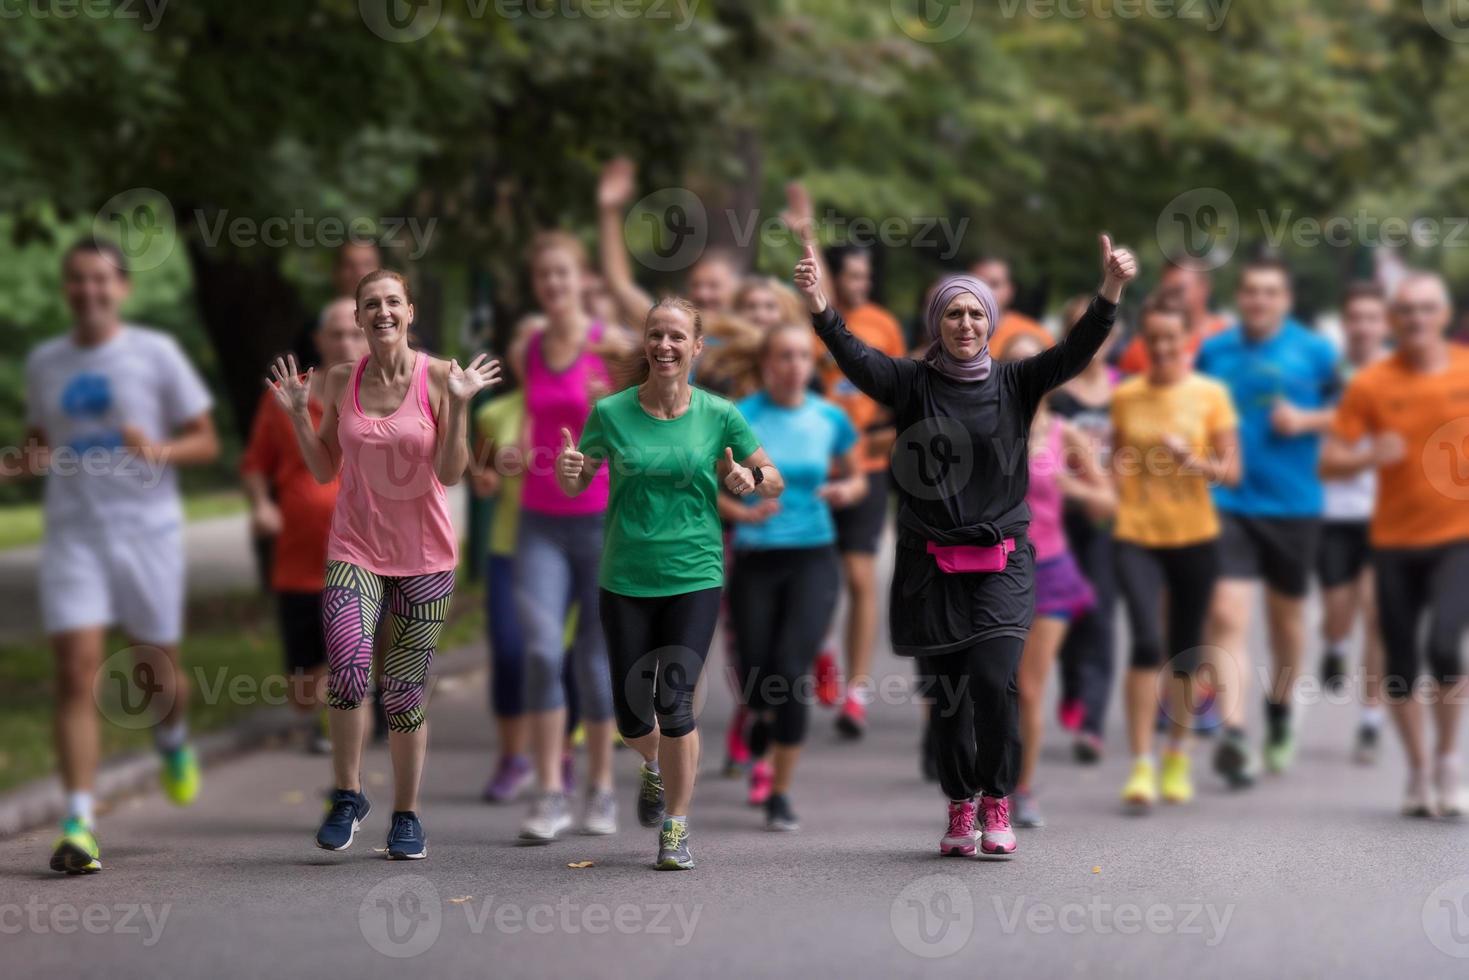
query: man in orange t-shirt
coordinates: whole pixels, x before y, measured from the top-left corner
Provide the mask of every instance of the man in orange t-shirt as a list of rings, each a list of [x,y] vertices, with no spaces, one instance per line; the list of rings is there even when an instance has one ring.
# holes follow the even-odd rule
[[[1209,309],[1211,283],[1207,272],[1171,264],[1165,267],[1156,292],[1163,301],[1180,305],[1187,312],[1189,333],[1186,343],[1191,358],[1196,355],[1203,341],[1228,327],[1228,320],[1223,316],[1212,313]],[[1117,363],[1118,368],[1126,375],[1142,375],[1149,370],[1149,358],[1141,336],[1134,336],[1123,352]]]
[[[889,460],[896,433],[890,412],[862,393],[844,376],[828,353],[821,358],[820,369],[825,396],[844,410],[860,435],[859,454],[868,479],[868,493],[854,505],[833,511],[849,600],[845,637],[848,684],[847,694],[837,721],[839,730],[850,738],[861,738],[866,726],[865,708],[877,628],[878,593],[876,552],[889,509]],[[836,305],[854,336],[891,357],[903,357],[907,352],[900,325],[891,313],[871,301],[872,263],[867,251],[850,247],[833,250],[829,258]],[[818,683],[825,670],[818,664]]]
[[[303,713],[320,705],[326,665],[326,653],[321,622],[321,595],[324,585],[327,539],[337,494],[338,483],[319,484],[304,464],[291,423],[270,389],[263,393],[241,463],[242,478],[250,501],[251,532],[276,538],[269,585],[275,594],[292,702]],[[324,308],[313,337],[322,365],[310,374],[310,408],[313,425],[319,425],[325,407],[319,401],[329,368],[341,363],[354,362],[367,354],[366,339],[355,320],[355,300],[341,297]]]
[[[1378,473],[1378,492],[1369,532],[1386,666],[1381,693],[1391,706],[1408,758],[1410,774],[1403,810],[1408,816],[1454,816],[1460,813],[1456,740],[1463,674],[1459,648],[1469,617],[1469,484],[1464,456],[1469,449],[1469,351],[1448,343],[1445,335],[1452,313],[1447,287],[1437,275],[1414,272],[1400,283],[1390,305],[1396,352],[1360,370],[1347,387],[1320,459],[1322,477],[1345,478],[1370,468]],[[1426,662],[1433,684],[1425,694],[1438,731],[1430,782],[1422,706],[1411,692]],[[1420,653],[1417,626],[1427,612],[1430,626]]]
[[[1006,260],[993,256],[985,256],[971,267],[971,273],[990,287],[1000,312],[999,321],[989,341],[989,348],[996,357],[1004,358],[1006,346],[1017,336],[1032,336],[1046,348],[1054,347],[1055,339],[1043,325],[1029,317],[1009,309],[1014,296],[1014,286],[1009,265]]]

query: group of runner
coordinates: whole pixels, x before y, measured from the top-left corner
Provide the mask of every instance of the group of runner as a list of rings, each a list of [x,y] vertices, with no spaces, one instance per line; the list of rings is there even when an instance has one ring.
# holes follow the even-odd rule
[[[427,744],[426,683],[461,561],[445,488],[465,479],[495,501],[485,582],[498,756],[483,796],[495,804],[530,796],[520,840],[545,845],[569,830],[612,835],[619,825],[612,759],[619,742],[641,757],[635,816],[658,835],[657,868],[693,868],[689,818],[700,756],[698,684],[721,620],[737,709],[726,734],[727,771],[744,775],[771,831],[798,830],[796,771],[814,700],[833,706],[840,733],[861,739],[872,694],[880,546],[893,548],[889,625],[892,651],[912,659],[926,716],[921,762],[948,799],[943,854],[1008,856],[1019,828],[1044,826],[1038,789],[1049,674],[1060,662],[1059,716],[1081,764],[1099,761],[1113,673],[1114,608],[1120,598],[1131,640],[1122,687],[1131,770],[1120,796],[1133,809],[1194,799],[1190,740],[1218,727],[1213,769],[1235,789],[1291,767],[1301,728],[1296,690],[1308,641],[1305,599],[1313,577],[1324,590],[1322,683],[1338,691],[1355,672],[1363,682],[1356,759],[1374,760],[1386,705],[1402,736],[1411,772],[1403,811],[1422,816],[1460,813],[1456,735],[1460,641],[1469,613],[1452,595],[1469,574],[1469,516],[1458,497],[1469,404],[1469,355],[1445,340],[1452,304],[1441,278],[1413,272],[1391,288],[1354,284],[1342,298],[1342,349],[1292,318],[1291,276],[1278,260],[1251,260],[1238,270],[1237,324],[1211,313],[1206,273],[1170,266],[1140,308],[1132,341],[1113,359],[1118,307],[1139,263],[1102,235],[1099,289],[1065,305],[1058,336],[1013,310],[1009,266],[992,256],[928,289],[918,349],[910,354],[897,320],[872,301],[872,257],[857,248],[817,251],[809,198],[793,185],[786,218],[804,244],[790,281],[743,276],[733,255],[711,250],[689,271],[688,298],[652,299],[634,283],[620,228],[636,174],[624,160],[607,166],[599,189],[600,269],[570,233],[538,234],[525,263],[536,310],[519,323],[505,354],[517,390],[470,405],[503,380],[498,360],[442,361],[410,345],[416,312],[409,282],[355,246],[338,256],[339,293],[309,333],[316,367],[287,354],[273,363],[242,466],[256,532],[275,536],[269,574],[297,704],[332,757],[333,786],[316,844],[345,850],[371,810],[359,776],[372,702],[384,717],[395,785],[386,856],[417,860],[428,853],[417,797]],[[58,661],[57,741],[68,812],[50,864],[69,873],[100,870],[92,791],[99,747],[92,685],[110,625],[150,652],[169,709],[154,728],[165,789],[181,805],[197,796],[200,774],[185,729],[187,687],[177,666],[184,600],[181,519],[175,469],[217,456],[207,388],[171,338],[120,320],[130,278],[121,252],[90,240],[66,252],[62,272],[74,326],[29,357],[26,473],[47,477],[42,612]],[[1247,735],[1248,641],[1260,581],[1270,648],[1260,752]],[[904,453],[959,453],[930,486],[888,476],[901,431]],[[112,466],[62,468],[62,452],[101,454]],[[586,752],[581,806],[573,805],[574,745]],[[1351,664],[1356,615],[1365,620],[1361,670]],[[1426,744],[1422,704],[1431,705],[1436,741]],[[840,635],[846,682],[827,641]]]

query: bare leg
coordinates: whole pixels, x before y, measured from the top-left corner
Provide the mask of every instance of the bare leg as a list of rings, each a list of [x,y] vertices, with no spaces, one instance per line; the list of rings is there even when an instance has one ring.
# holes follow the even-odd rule
[[[1043,704],[1046,682],[1069,625],[1066,620],[1047,616],[1036,617],[1024,647],[1017,677],[1019,697],[1021,744],[1021,764],[1017,787],[1024,790],[1031,789],[1044,733],[1044,711]]]
[[[1290,704],[1306,643],[1305,599],[1285,596],[1267,588],[1266,593],[1267,620],[1273,657],[1271,689],[1267,696],[1276,704]]]
[[[562,792],[562,766],[566,721],[566,713],[564,707],[548,711],[528,712],[527,717],[537,785],[541,792]]]
[[[1159,671],[1155,668],[1129,668],[1125,681],[1125,700],[1129,745],[1132,756],[1136,758],[1152,752],[1156,713]]]
[[[774,773],[772,790],[776,794],[788,794],[792,781],[801,750],[801,745],[790,745],[774,744],[772,750]]]
[[[51,639],[56,665],[56,705],[54,721],[54,737],[62,781],[66,791],[92,791],[100,753],[99,730],[93,684],[103,659],[104,631],[100,626],[54,634]]]
[[[1254,582],[1240,579],[1221,579],[1216,585],[1206,625],[1206,643],[1213,648],[1211,663],[1218,679],[1217,695],[1224,724],[1232,728],[1244,728],[1249,680],[1249,657],[1246,640],[1251,604],[1254,598]]]
[[[527,725],[524,714],[512,717],[496,717],[499,744],[502,752],[505,756],[517,756],[526,754],[528,739]]]
[[[428,724],[426,722],[413,732],[390,731],[388,739],[394,777],[394,811],[416,811],[418,807],[418,797],[428,741]]]
[[[841,555],[848,591],[847,621],[845,634],[848,688],[869,687],[874,645],[876,636],[878,603],[877,590],[876,557],[871,554],[851,552]]]
[[[584,721],[589,774],[588,775],[589,785],[601,791],[610,791],[612,784],[612,764],[614,723],[611,719],[598,722]]]
[[[332,751],[333,770],[336,788],[360,792],[360,772],[362,748],[371,726],[371,712],[363,706],[353,709],[329,708],[328,714]]]
[[[698,765],[700,744],[698,731],[694,730],[683,736],[661,738],[658,745],[658,755],[665,788],[666,812],[671,815],[687,816],[693,795]]]

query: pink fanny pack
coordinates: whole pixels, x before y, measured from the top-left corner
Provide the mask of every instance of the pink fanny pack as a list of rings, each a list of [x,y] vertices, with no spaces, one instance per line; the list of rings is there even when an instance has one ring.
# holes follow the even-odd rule
[[[943,546],[931,541],[927,542],[927,552],[934,557],[940,570],[947,574],[1003,571],[1007,565],[1008,554],[1016,549],[1014,538],[1008,538],[999,544],[985,547],[971,545]]]

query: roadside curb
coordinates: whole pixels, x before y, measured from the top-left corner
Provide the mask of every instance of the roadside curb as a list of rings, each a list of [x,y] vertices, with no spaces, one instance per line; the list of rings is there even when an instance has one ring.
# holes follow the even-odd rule
[[[251,751],[302,726],[302,717],[289,707],[281,706],[255,711],[230,727],[203,735],[191,740],[202,767]],[[64,816],[65,796],[55,775],[38,778],[0,796],[0,840],[58,822]],[[99,807],[114,805],[122,799],[158,789],[159,758],[153,751],[131,753],[103,761],[96,777],[95,796]],[[471,645],[434,659],[433,677],[448,677],[466,674],[485,668],[481,647]]]

